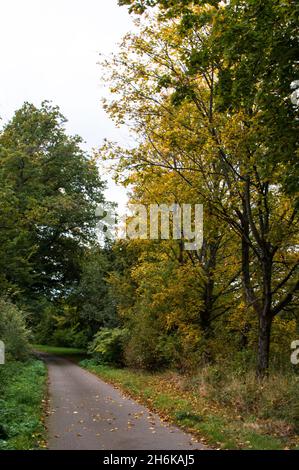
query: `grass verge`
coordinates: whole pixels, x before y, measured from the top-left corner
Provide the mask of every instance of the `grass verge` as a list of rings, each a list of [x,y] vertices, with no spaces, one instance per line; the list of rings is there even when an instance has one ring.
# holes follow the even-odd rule
[[[46,393],[46,389],[47,375],[45,366],[42,361],[35,359],[31,359],[26,362],[8,362],[4,365],[0,366],[0,450],[31,450],[45,447],[45,429],[43,423],[43,419],[44,397]]]
[[[76,362],[86,359],[87,355],[86,351],[81,349],[76,348],[62,347],[50,346],[44,345],[34,344],[30,346],[34,351],[47,353],[47,354],[60,356],[63,357],[68,358],[73,361]]]
[[[199,380],[191,379],[172,372],[157,373],[153,374],[125,369],[120,369],[104,365],[99,365],[91,360],[83,360],[80,365],[105,380],[118,387],[135,399],[160,415],[164,419],[171,422],[192,433],[207,446],[222,449],[280,450],[282,449],[299,448],[299,440],[295,430],[282,420],[270,419],[260,419],[258,411],[252,414],[250,410],[240,410],[239,406],[233,406],[231,402],[226,405],[220,400],[212,398],[207,388],[202,386]]]

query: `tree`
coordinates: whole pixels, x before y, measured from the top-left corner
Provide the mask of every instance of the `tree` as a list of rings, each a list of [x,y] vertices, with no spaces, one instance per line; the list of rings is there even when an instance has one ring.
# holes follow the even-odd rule
[[[208,40],[190,51],[187,65],[189,73],[199,72],[206,61],[215,64],[218,69],[218,81],[216,89],[217,101],[224,109],[235,110],[246,109],[248,113],[258,110],[260,130],[267,145],[267,153],[265,157],[278,163],[283,161],[285,165],[283,179],[285,191],[296,196],[298,192],[297,184],[299,175],[297,146],[298,124],[298,106],[292,106],[290,98],[292,83],[298,79],[298,21],[299,5],[295,0],[284,1],[280,0],[221,1],[217,0],[119,0],[119,5],[130,5],[130,12],[142,14],[151,7],[160,6],[160,17],[174,18],[179,21],[181,37],[188,36],[191,31],[200,31],[203,27],[210,32]]]
[[[233,10],[218,7],[218,2],[209,2],[209,5],[187,10],[197,18],[196,28],[185,27],[182,32],[182,23],[161,18],[146,25],[139,35],[128,36],[121,52],[112,63],[113,92],[118,96],[107,108],[119,123],[129,120],[141,142],[146,142],[147,146],[123,154],[130,158],[131,169],[147,166],[167,169],[176,173],[202,197],[220,221],[228,225],[229,229],[239,237],[244,295],[249,309],[253,308],[259,320],[258,376],[263,377],[268,370],[271,325],[274,317],[289,310],[294,311],[297,299],[298,283],[296,276],[298,265],[296,253],[296,236],[298,224],[297,212],[292,199],[282,182],[290,171],[295,153],[293,121],[287,121],[285,134],[267,118],[268,109],[257,93],[252,93],[254,97],[228,108],[225,102],[223,69],[227,66],[225,51],[218,52],[214,44],[220,44],[218,23],[226,20],[225,14],[231,14]],[[272,140],[278,139],[282,149],[285,136],[290,136],[290,146],[277,158],[269,158],[269,151],[273,150]],[[179,122],[182,132],[176,137],[178,118],[181,109],[187,109],[191,116],[189,122]],[[279,114],[294,112],[281,94],[272,101],[274,107],[277,99],[281,102]],[[202,174],[205,191],[194,184],[196,172]],[[171,139],[168,144],[164,125],[166,118]],[[261,84],[265,93],[266,81]],[[128,159],[124,158],[124,165],[128,165]],[[249,80],[249,90],[253,87]],[[222,191],[214,191],[218,186]],[[231,26],[228,20],[225,25]]]
[[[113,271],[115,258],[112,250],[108,245],[104,248],[97,247],[87,250],[82,265],[82,271],[79,284],[71,301],[76,305],[78,312],[78,317],[83,329],[89,329],[91,338],[100,328],[114,327],[118,325],[118,319],[116,311],[116,305],[108,282],[109,274]]]
[[[1,207],[1,227],[0,235],[5,241],[4,247],[8,255],[14,248],[15,252],[11,259],[3,258],[7,261],[1,272],[4,284],[16,285],[23,294],[32,300],[41,296],[52,298],[66,292],[79,280],[81,259],[84,254],[84,247],[96,239],[96,206],[104,201],[103,194],[104,184],[100,178],[96,164],[80,147],[81,141],[79,137],[69,137],[64,130],[65,119],[57,108],[44,101],[39,109],[28,102],[16,112],[13,118],[3,129],[0,136],[0,164],[1,198],[5,199]]]

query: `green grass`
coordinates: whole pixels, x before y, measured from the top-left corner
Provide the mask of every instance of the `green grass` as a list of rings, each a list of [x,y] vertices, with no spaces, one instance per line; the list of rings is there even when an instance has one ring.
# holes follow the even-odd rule
[[[76,348],[51,346],[45,345],[34,344],[30,346],[34,352],[35,351],[47,353],[51,355],[55,355],[63,357],[68,359],[76,363],[77,363],[87,358],[87,353],[85,350]]]
[[[46,393],[46,389],[47,375],[45,366],[42,361],[35,359],[31,359],[26,362],[8,362],[4,365],[0,366],[0,450],[29,450],[45,447],[44,441],[45,437],[45,429],[43,423],[43,400]]]
[[[224,406],[205,394],[201,395],[198,390],[187,386],[184,378],[171,372],[153,374],[125,369],[119,369],[105,365],[99,365],[91,360],[84,360],[80,365],[107,381],[115,385],[157,413],[166,420],[171,422],[192,433],[204,443],[212,448],[233,449],[247,449],[262,450],[292,448],[298,447],[298,441],[292,436],[277,436],[274,431],[266,433],[261,427],[255,425],[254,418],[244,413],[243,416],[238,416],[234,408]]]
[[[82,349],[65,347],[48,346],[46,345],[32,344],[34,345],[31,345],[32,349],[37,351],[44,352],[50,354],[64,356],[86,356],[86,351]]]

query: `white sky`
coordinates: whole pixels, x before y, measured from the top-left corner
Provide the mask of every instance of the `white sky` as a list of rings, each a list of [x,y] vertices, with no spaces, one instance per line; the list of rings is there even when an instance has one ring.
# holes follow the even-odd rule
[[[69,121],[67,127],[69,133],[80,135],[86,142],[87,149],[100,146],[105,137],[125,144],[127,138],[126,131],[115,128],[112,123],[101,108],[101,98],[104,93],[100,81],[99,52],[107,55],[111,52],[117,50],[117,45],[125,33],[133,28],[131,19],[125,7],[119,7],[116,0],[0,0],[0,61],[1,65],[0,82],[0,116],[4,122],[11,118],[15,110],[26,101],[39,105],[45,99],[52,101],[54,105],[59,105],[62,112]],[[106,195],[108,199],[119,202],[121,213],[126,201],[125,190],[117,186],[108,178],[109,188]]]

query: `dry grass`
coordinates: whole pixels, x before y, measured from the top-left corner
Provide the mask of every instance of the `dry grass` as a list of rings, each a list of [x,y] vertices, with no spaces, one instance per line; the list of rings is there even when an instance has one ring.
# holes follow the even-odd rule
[[[298,425],[298,377],[294,375],[275,374],[269,380],[263,384],[258,383],[253,372],[247,372],[245,376],[227,368],[220,371],[213,366],[207,366],[201,369],[194,375],[184,376],[172,371],[152,374],[140,371],[134,371],[130,369],[121,369],[97,364],[92,361],[84,361],[82,365],[118,387],[159,414],[164,419],[175,423],[192,433],[203,442],[212,447],[227,449],[280,449],[299,448]]]

